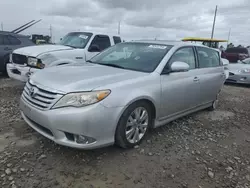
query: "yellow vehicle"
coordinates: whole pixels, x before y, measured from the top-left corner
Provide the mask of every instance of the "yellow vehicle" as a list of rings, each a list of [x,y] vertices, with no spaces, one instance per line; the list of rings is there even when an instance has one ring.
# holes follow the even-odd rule
[[[37,45],[43,44],[47,44],[47,42],[45,40],[41,39],[37,39],[36,42]]]
[[[183,38],[182,41],[198,42],[202,42],[202,44],[209,47],[218,49],[219,47],[219,42],[227,42],[227,40],[214,39],[204,38],[186,37],[188,38]]]

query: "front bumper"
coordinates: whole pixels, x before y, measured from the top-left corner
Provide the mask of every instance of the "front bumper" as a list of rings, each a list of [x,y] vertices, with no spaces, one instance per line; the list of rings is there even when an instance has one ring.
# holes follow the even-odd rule
[[[9,77],[22,82],[27,82],[30,76],[30,75],[39,70],[40,69],[33,68],[23,65],[22,66],[11,63],[8,63],[7,66],[7,72]]]
[[[8,63],[7,66],[7,72],[9,77],[22,82],[27,82],[27,81],[29,77],[29,71],[30,67],[24,66],[19,66],[12,63]]]
[[[71,107],[48,110],[40,110],[34,107],[30,104],[22,97],[20,103],[21,114],[23,118],[31,127],[44,136],[48,138],[58,144],[70,147],[81,149],[93,149],[110,145],[114,143],[115,132],[117,123],[123,108],[124,107],[108,108],[99,103],[92,105],[80,108],[75,108]],[[83,135],[87,137],[92,138],[95,140],[94,142],[81,144],[77,143],[71,135]]]
[[[226,82],[231,83],[247,84],[250,84],[250,74],[239,74],[229,73],[229,76],[227,80],[226,81]]]

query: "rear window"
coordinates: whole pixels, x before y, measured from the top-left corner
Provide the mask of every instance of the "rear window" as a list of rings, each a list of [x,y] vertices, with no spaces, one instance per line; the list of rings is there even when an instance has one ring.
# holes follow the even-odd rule
[[[121,38],[117,36],[115,36],[113,37],[114,41],[115,44],[120,43],[121,43]]]
[[[229,53],[239,53],[248,54],[248,50],[245,48],[229,48],[224,52]]]

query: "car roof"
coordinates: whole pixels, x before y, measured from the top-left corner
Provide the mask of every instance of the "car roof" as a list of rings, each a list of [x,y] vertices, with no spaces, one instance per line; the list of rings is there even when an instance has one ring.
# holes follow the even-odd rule
[[[129,42],[145,43],[151,43],[155,44],[168,45],[180,47],[183,46],[198,46],[208,48],[210,48],[204,45],[200,44],[199,44],[188,42],[179,41],[169,40],[133,40],[135,41],[131,41]],[[211,47],[210,49],[212,49]]]
[[[5,31],[0,31],[0,34],[5,35],[9,35],[14,36],[18,38],[23,37],[28,37],[28,36],[14,33],[13,32]]]
[[[98,32],[84,31],[74,31],[67,33],[70,34],[68,33],[78,34],[82,34],[80,33],[84,34],[84,33],[96,35],[105,35],[113,37],[113,36],[118,37],[120,37],[120,35],[111,34],[103,32]]]

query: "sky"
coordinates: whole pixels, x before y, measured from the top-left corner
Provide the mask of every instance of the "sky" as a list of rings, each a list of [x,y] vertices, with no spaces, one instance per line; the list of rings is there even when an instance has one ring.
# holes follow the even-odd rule
[[[89,31],[107,33],[116,35],[118,31],[118,24],[120,21],[120,34],[122,38],[126,40],[147,39],[172,40],[179,40],[185,37],[203,37],[210,38],[212,29],[215,6],[218,5],[218,9],[214,35],[214,38],[223,39],[227,39],[230,27],[231,31],[230,41],[236,45],[250,45],[250,0],[224,0],[222,1],[214,0],[127,0],[36,0],[0,0],[0,21],[3,25],[4,30],[10,31],[31,20],[35,20],[42,19],[42,21],[21,33],[24,34],[50,34],[49,28],[52,27],[53,42],[57,42],[62,37],[69,32],[74,31]]]

